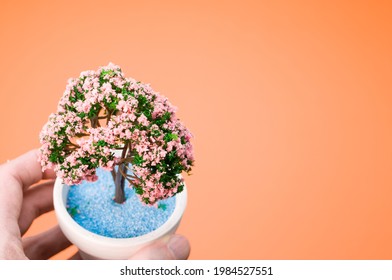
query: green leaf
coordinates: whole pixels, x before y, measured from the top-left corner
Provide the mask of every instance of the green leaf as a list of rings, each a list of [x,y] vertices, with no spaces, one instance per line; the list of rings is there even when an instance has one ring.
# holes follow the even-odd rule
[[[171,118],[171,113],[169,112],[165,112],[161,117],[156,119],[155,122],[155,124],[159,125],[157,126],[162,126],[165,122]]]
[[[160,136],[161,134],[159,130],[152,130],[151,132],[151,136],[156,137]]]
[[[134,157],[134,164],[139,166],[140,165],[144,162],[143,157],[138,154],[137,153]]]
[[[108,103],[108,108],[111,110],[115,110],[118,104],[118,102],[115,101],[111,102],[109,105]]]
[[[179,193],[183,191],[184,187],[184,185],[180,185],[177,190],[177,193]]]
[[[95,117],[97,116],[99,111],[100,111],[101,107],[99,104],[94,104],[91,108],[89,112],[88,113],[88,117],[91,118]]]
[[[100,140],[95,144],[99,147],[103,147],[107,145],[107,144],[104,140]]]
[[[101,73],[100,77],[103,78],[107,75],[109,75],[109,77],[113,77],[115,74],[115,72],[114,71],[110,69],[111,70],[103,70]]]
[[[74,101],[79,100],[80,100],[84,101],[85,99],[85,97],[83,93],[79,92],[76,86],[72,89],[74,89],[75,95],[76,100]]]
[[[53,163],[57,163],[58,155],[58,154],[54,152],[52,153],[51,153],[49,157],[49,161]]]
[[[178,135],[173,133],[167,133],[164,137],[165,142],[170,142],[172,140],[176,140],[178,139]]]
[[[158,209],[162,209],[164,212],[167,208],[167,204],[161,203],[158,204]]]
[[[70,217],[74,217],[78,214],[79,214],[78,206],[73,206],[75,207],[68,207],[67,210],[70,215],[72,216]]]
[[[86,117],[86,113],[82,112],[81,112],[77,114],[81,119],[82,117],[82,119]]]
[[[134,187],[136,195],[137,194],[142,195],[143,193],[143,189],[140,187]]]

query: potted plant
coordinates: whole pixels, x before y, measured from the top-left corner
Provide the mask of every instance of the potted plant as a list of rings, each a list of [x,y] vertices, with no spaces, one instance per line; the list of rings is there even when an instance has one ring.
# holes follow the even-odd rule
[[[79,248],[84,258],[110,259],[123,259],[129,257],[140,248],[160,238],[164,238],[175,231],[185,209],[187,196],[185,184],[181,172],[190,172],[194,162],[191,140],[192,135],[175,114],[175,109],[166,98],[156,92],[148,85],[124,76],[119,66],[110,64],[95,71],[83,71],[78,78],[69,80],[56,112],[50,116],[40,135],[41,146],[39,160],[44,169],[53,168],[57,175],[54,191],[54,205],[60,227],[69,240]]]

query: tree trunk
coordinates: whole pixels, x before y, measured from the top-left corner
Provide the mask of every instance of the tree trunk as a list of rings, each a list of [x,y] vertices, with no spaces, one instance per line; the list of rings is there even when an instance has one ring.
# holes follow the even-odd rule
[[[127,168],[128,163],[120,163],[118,167],[115,178],[115,196],[114,200],[115,202],[120,204],[124,203],[126,199],[124,190],[125,184],[125,176],[123,176],[123,174],[127,174]],[[124,145],[123,151],[122,152],[121,159],[125,158],[128,152],[128,145],[127,141]]]
[[[124,162],[123,164],[118,165],[118,169],[116,173],[115,184],[115,196],[114,201],[117,203],[121,204],[125,202],[125,194],[124,190],[125,184],[125,178],[122,174],[122,170],[125,174],[126,170]],[[121,167],[121,171],[120,170]]]

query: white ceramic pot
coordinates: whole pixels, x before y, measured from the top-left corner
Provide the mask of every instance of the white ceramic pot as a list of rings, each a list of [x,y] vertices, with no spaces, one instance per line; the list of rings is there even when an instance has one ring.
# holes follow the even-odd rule
[[[85,229],[75,222],[66,209],[66,204],[69,186],[62,184],[61,179],[57,178],[54,188],[54,205],[55,211],[60,228],[68,239],[79,248],[82,258],[87,259],[128,259],[141,248],[157,240],[163,240],[168,239],[170,235],[175,233],[186,207],[187,201],[187,190],[185,186],[182,192],[176,195],[176,205],[172,214],[169,218],[162,226],[155,230],[144,235],[132,238],[111,238],[95,234]]]

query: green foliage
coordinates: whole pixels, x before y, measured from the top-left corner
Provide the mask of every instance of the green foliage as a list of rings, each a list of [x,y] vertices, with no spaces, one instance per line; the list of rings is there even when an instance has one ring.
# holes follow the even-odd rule
[[[113,111],[116,110],[117,104],[118,106],[119,99],[116,97],[112,97],[111,100],[112,98],[111,102],[108,102],[105,97],[104,102],[105,106],[109,111]]]
[[[169,142],[173,140],[177,140],[178,139],[178,135],[173,133],[167,133],[164,137],[164,141],[167,142]]]
[[[73,107],[67,104],[65,104],[65,109],[68,111],[72,112],[76,112],[76,109]]]
[[[143,194],[143,190],[142,187],[134,187],[135,193],[141,195]]]
[[[85,99],[84,93],[80,92],[79,91],[75,85],[73,89],[73,90],[75,94],[73,95],[75,96],[70,95],[69,100],[70,101],[73,103],[79,100],[84,101]]]
[[[139,166],[144,162],[143,157],[138,154],[137,153],[134,157],[134,164],[138,166]]]
[[[128,100],[130,98],[128,97],[133,97],[135,96],[134,91],[135,90],[128,90],[129,84],[130,83],[126,83],[122,89],[122,91],[121,92],[124,97],[124,100]]]
[[[153,120],[152,119],[152,113],[153,109],[154,109],[152,105],[148,100],[146,96],[140,94],[137,96],[138,104],[138,111],[140,112],[139,115],[144,114],[149,121]]]
[[[162,133],[158,130],[152,130],[151,132],[151,136],[154,137],[159,137],[161,134]]]
[[[49,161],[53,163],[57,163],[60,162],[59,159],[60,157],[58,151],[54,151],[50,154],[49,159]]]
[[[161,126],[167,122],[171,117],[171,113],[169,112],[165,112],[161,117],[156,119],[155,121],[155,125],[156,124],[159,126]]]
[[[86,113],[85,112],[81,112],[77,114],[81,119],[82,119],[86,117]]]
[[[88,117],[91,118],[97,117],[102,107],[97,103],[98,104],[95,104],[93,105],[88,113]]]
[[[100,75],[101,78],[104,78],[107,74],[109,77],[113,77],[115,75],[115,71],[114,71],[110,69],[108,70],[103,70]]]
[[[167,204],[160,202],[158,205],[158,209],[162,209],[164,212],[167,208]]]
[[[101,140],[97,141],[96,145],[99,147],[103,147],[107,145],[107,144],[104,140]]]
[[[73,206],[75,207],[68,207],[67,210],[70,215],[72,216],[70,217],[74,217],[78,214],[79,214],[80,211],[79,211],[77,206]]]
[[[174,174],[178,174],[182,172],[183,171],[183,167],[180,161],[181,160],[178,156],[175,150],[167,154],[164,161],[167,167],[168,173]]]

